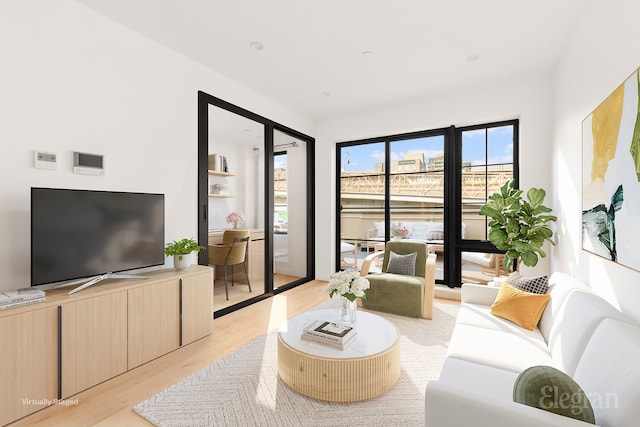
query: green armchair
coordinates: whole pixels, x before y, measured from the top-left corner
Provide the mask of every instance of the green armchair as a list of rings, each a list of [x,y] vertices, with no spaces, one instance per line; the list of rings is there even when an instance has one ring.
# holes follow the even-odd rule
[[[361,275],[369,280],[371,286],[361,304],[366,309],[419,318],[432,319],[433,315],[433,304],[435,288],[436,254],[429,254],[427,244],[420,242],[398,241],[389,241],[385,246],[385,251],[373,253],[365,258],[361,268]],[[399,274],[387,271],[391,257],[400,258],[404,255],[410,255],[404,260],[411,260],[415,252],[414,274]],[[369,274],[369,269],[372,263],[383,256],[382,272]],[[397,265],[395,259],[393,264]]]

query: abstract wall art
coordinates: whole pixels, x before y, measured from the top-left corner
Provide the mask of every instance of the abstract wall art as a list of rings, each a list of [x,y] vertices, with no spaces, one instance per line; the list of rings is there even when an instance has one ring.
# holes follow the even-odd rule
[[[637,70],[599,105],[582,123],[583,147],[582,212],[582,248],[610,260],[640,271],[640,176],[640,93],[639,74]]]

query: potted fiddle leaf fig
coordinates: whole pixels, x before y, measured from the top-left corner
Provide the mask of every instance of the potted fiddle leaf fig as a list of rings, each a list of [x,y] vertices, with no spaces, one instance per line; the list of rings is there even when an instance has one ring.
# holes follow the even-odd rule
[[[503,185],[498,193],[491,195],[488,202],[480,209],[479,214],[490,217],[489,226],[489,239],[500,251],[505,251],[504,266],[508,269],[520,260],[527,266],[531,267],[535,266],[540,258],[547,257],[542,248],[543,244],[547,241],[554,245],[553,232],[549,224],[557,220],[556,216],[549,214],[552,210],[543,204],[546,193],[542,188],[529,188],[525,200],[522,196],[523,191],[514,187],[514,180],[509,180]]]
[[[195,240],[185,238],[178,241],[174,241],[166,245],[164,252],[166,256],[173,256],[174,266],[177,270],[183,270],[188,268],[191,264],[191,253],[197,253],[205,247],[199,246]]]

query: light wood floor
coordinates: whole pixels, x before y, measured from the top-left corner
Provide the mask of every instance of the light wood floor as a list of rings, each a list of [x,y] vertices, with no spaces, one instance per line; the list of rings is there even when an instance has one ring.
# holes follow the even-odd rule
[[[226,299],[224,280],[219,278],[215,281],[214,288],[214,312],[230,306],[255,297],[264,294],[264,283],[258,283],[252,284],[252,292],[250,292],[246,283],[239,282],[232,286],[230,280],[228,283],[229,300]],[[279,274],[275,274],[273,280],[274,288],[299,280],[302,277]]]
[[[305,311],[326,300],[328,296],[323,291],[326,281],[312,281],[232,313],[213,320],[214,328],[213,334],[72,397],[69,399],[78,399],[78,404],[70,406],[52,406],[22,419],[11,426],[41,425],[46,426],[151,426],[148,422],[133,411],[134,406],[186,377],[244,346],[258,337],[276,328],[287,319]],[[445,303],[458,304],[458,301],[438,300]]]

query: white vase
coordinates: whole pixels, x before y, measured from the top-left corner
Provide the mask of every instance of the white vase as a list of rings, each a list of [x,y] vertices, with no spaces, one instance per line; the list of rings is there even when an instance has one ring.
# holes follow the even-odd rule
[[[340,317],[342,325],[351,325],[356,322],[357,304],[357,299],[351,301],[343,296],[342,297],[342,301]]]
[[[191,253],[187,254],[177,255],[173,255],[174,267],[177,270],[184,270],[189,268],[191,264]]]

